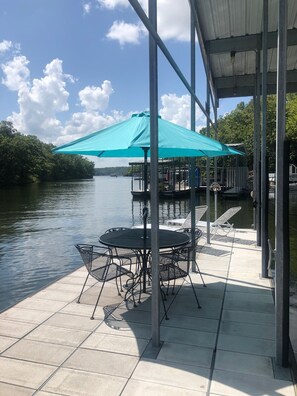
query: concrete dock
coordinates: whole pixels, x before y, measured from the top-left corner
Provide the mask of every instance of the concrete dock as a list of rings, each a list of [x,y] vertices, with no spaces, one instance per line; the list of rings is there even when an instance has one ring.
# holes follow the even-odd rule
[[[244,395],[291,396],[295,395],[290,369],[283,369],[275,365],[275,353],[274,304],[270,280],[260,278],[261,262],[261,252],[255,243],[255,231],[238,229],[231,232],[227,236],[216,235],[209,246],[202,237],[198,254],[198,263],[207,286],[203,287],[199,274],[191,274],[202,308],[198,309],[188,280],[181,285],[179,292],[169,296],[166,302],[169,319],[161,318],[161,334],[162,346],[157,356],[152,356],[150,346],[151,328],[150,297],[146,296],[136,308],[117,294],[114,283],[107,283],[93,321],[90,318],[98,292],[98,286],[91,278],[79,305],[76,302],[86,275],[85,267],[81,268],[4,312],[0,316],[0,395],[8,396],[29,395],[49,396],[56,395],[96,395],[151,396],[155,395],[240,396]]]

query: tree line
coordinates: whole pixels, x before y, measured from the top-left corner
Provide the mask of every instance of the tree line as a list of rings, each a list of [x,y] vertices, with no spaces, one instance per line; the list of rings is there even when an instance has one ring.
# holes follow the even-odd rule
[[[243,143],[246,151],[246,160],[249,170],[253,170],[254,140],[254,110],[253,99],[246,104],[243,102],[239,103],[233,111],[218,119],[217,130],[218,132],[217,139],[223,143],[227,144],[238,143]],[[276,95],[270,95],[267,99],[267,143],[266,147],[267,153],[269,171],[274,173],[276,161]],[[297,165],[297,94],[288,94],[286,106],[286,135],[290,144],[290,163]],[[214,131],[211,129],[211,136],[214,137]],[[206,134],[205,128],[200,132]]]
[[[130,168],[125,166],[121,167],[109,167],[99,168],[95,168],[95,176],[128,176],[129,174]]]
[[[94,163],[78,155],[73,155],[53,154],[52,151],[54,145],[41,142],[36,136],[26,135],[21,134],[16,130],[11,122],[5,121],[0,121],[0,187],[37,182],[78,179],[92,178],[94,174]]]

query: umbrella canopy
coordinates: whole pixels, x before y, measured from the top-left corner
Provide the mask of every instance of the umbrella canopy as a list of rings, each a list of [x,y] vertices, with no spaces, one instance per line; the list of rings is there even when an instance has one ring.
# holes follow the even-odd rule
[[[75,154],[102,157],[144,157],[144,149],[148,149],[148,157],[150,154],[150,116],[149,112],[143,112],[138,114],[133,114],[131,118],[122,122],[93,133],[69,143],[53,149],[54,153]],[[158,120],[158,153],[160,158],[187,157],[195,157],[202,156],[213,157],[239,154],[243,153],[205,136],[167,121],[159,117]]]

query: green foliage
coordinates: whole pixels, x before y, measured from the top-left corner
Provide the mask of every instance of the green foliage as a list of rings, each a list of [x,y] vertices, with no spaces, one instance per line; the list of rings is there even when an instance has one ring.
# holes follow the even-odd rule
[[[6,121],[0,121],[0,136],[8,136],[6,137],[12,136],[12,135],[17,133],[17,131],[13,126],[12,122]]]
[[[2,120],[0,123],[0,186],[5,186],[30,183],[38,181],[59,180],[83,178],[91,178],[94,173],[94,164],[91,162],[77,155],[68,155],[52,154],[53,145],[46,144],[42,142],[35,136],[26,136],[19,133],[15,130],[12,124]]]
[[[95,175],[98,176],[110,176],[108,175],[117,176],[127,176],[129,172],[129,167],[107,167],[103,168],[95,168]]]
[[[238,104],[235,110],[218,119],[218,134],[217,139],[223,143],[227,144],[238,143],[243,143],[245,147],[247,164],[251,171],[253,167],[254,145],[254,112],[253,99],[247,105],[243,102]],[[267,125],[267,145],[266,145],[269,168],[270,172],[275,171],[276,145],[276,95],[270,95],[267,99],[267,117],[266,121]],[[286,133],[287,137],[290,142],[290,163],[297,164],[297,94],[287,94],[286,121]],[[200,132],[206,135],[206,127]],[[211,136],[214,137],[214,132],[211,128]],[[222,158],[217,161],[222,162]]]

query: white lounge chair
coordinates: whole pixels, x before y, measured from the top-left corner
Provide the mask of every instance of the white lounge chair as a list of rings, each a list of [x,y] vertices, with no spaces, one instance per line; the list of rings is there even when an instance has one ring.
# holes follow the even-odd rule
[[[218,217],[216,221],[210,223],[210,232],[213,233],[213,237],[219,230],[222,231],[226,236],[233,228],[233,224],[229,223],[229,221],[235,214],[241,210],[241,206],[237,206],[239,207],[232,207],[227,210],[219,217]],[[207,225],[207,224],[208,223],[199,221],[198,224],[195,225],[199,227],[199,228],[208,226]]]
[[[168,226],[179,226],[179,228],[191,228],[191,213],[190,211],[186,218],[168,220],[167,223]],[[195,216],[196,226],[201,219],[207,210],[208,206],[206,205],[202,205],[200,206],[196,206],[195,209]]]

